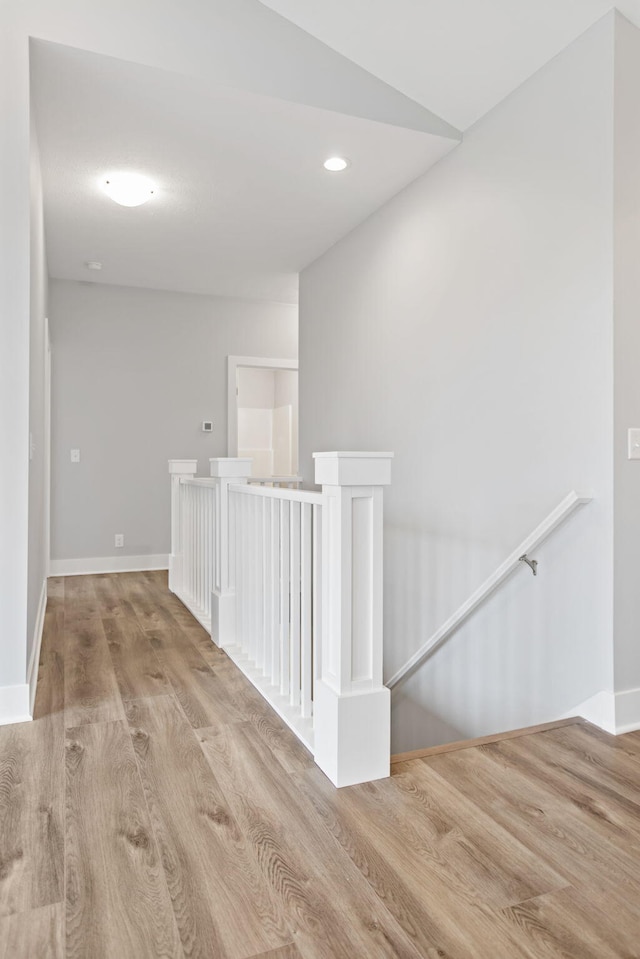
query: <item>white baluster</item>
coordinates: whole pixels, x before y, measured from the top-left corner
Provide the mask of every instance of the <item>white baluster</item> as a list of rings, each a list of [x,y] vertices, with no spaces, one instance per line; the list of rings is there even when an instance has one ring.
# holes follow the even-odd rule
[[[232,564],[233,557],[230,540],[230,520],[229,485],[245,484],[251,473],[251,459],[212,458],[210,462],[210,473],[217,481],[216,501],[219,506],[218,520],[215,531],[216,539],[216,554],[218,558],[218,579],[212,595],[211,606],[212,637],[219,646],[232,645],[235,641],[235,624],[236,602],[234,592],[234,570]]]
[[[279,570],[280,542],[280,519],[281,503],[274,499],[271,503],[271,528],[272,532],[270,564],[271,572],[271,621],[270,625],[271,635],[271,681],[274,686],[280,686],[280,647]]]
[[[192,477],[197,471],[197,460],[169,460],[168,465],[171,481],[171,552],[169,558],[169,589],[178,595],[182,590],[182,566],[183,550],[181,513],[182,508],[181,497],[182,493],[180,482],[180,477]]]
[[[290,538],[290,670],[290,700],[292,706],[300,706],[300,691],[301,687],[300,676],[301,655],[300,650],[300,527],[300,503],[292,502],[291,507]]]
[[[255,664],[256,652],[256,563],[255,559],[256,545],[255,501],[251,496],[246,496],[247,533],[245,555],[245,567],[248,584],[247,596],[248,600],[248,615],[249,631],[247,648],[250,659]]]
[[[281,504],[280,523],[280,576],[279,602],[280,620],[279,627],[280,693],[286,697],[289,693],[290,646],[289,648],[290,616],[289,578],[289,559],[290,555],[289,536],[290,502],[282,500]]]
[[[212,511],[211,506],[213,489],[208,488],[204,488],[204,512],[205,534],[205,578],[204,603],[206,616],[210,617],[210,601],[213,584],[212,577],[211,554],[212,522]]]
[[[194,496],[195,542],[194,560],[195,566],[195,602],[196,606],[200,611],[202,608],[202,558],[201,535],[202,528],[201,509],[201,491],[199,487],[193,487]]]
[[[271,623],[271,599],[270,576],[271,572],[270,565],[271,548],[270,537],[271,530],[270,525],[270,506],[272,501],[265,499],[261,499],[262,537],[262,555],[261,559],[262,573],[262,645],[263,651],[261,664],[263,675],[267,676],[270,672],[272,652],[270,643],[271,635],[270,631]]]
[[[313,610],[312,614],[313,642],[313,670],[312,679],[313,683],[312,698],[314,698],[315,680],[320,677],[322,626],[322,519],[323,513],[322,506],[313,504],[313,551],[312,570]]]
[[[301,636],[300,657],[301,701],[301,710],[303,718],[309,718],[312,714],[312,673],[313,669],[312,638],[312,521],[311,513],[313,507],[305,502],[301,507],[301,545],[300,552],[301,556],[300,597],[301,604],[300,613],[300,632]]]
[[[195,515],[195,503],[194,488],[188,485],[189,521],[189,541],[190,547],[189,551],[190,555],[189,560],[189,595],[192,602],[195,602],[195,586],[196,564],[196,547],[195,542],[196,538]]]
[[[243,517],[242,513],[243,497],[234,491],[229,497],[230,516],[233,521],[234,535],[233,539],[235,550],[234,576],[236,607],[236,643],[242,650],[244,647],[244,626],[243,615],[245,598],[243,584],[242,573],[243,551],[242,553]]]
[[[182,524],[183,546],[183,580],[182,587],[183,593],[187,596],[189,595],[190,557],[190,542],[189,487],[185,485],[182,489]]]

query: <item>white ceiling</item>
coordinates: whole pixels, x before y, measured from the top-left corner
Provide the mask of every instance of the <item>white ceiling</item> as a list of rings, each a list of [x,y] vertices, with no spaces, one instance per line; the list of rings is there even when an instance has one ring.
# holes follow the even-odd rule
[[[297,299],[297,273],[455,145],[457,140],[219,86],[206,86],[195,79],[51,43],[32,41],[33,86],[43,179],[49,271],[52,277],[293,302]],[[156,179],[159,193],[149,203],[135,209],[117,206],[96,187],[101,175],[119,168],[134,169]],[[353,166],[344,174],[327,174],[321,161],[337,153],[350,157]],[[84,264],[91,259],[104,263],[101,273],[89,273]]]
[[[264,4],[460,129],[464,131],[613,7],[611,0],[262,0]],[[640,26],[640,0],[619,0],[617,7]]]
[[[456,145],[460,129],[466,129],[612,7],[611,0],[185,0],[179,11],[171,3],[151,34],[142,29],[148,6],[137,0],[114,15],[110,8],[83,9],[82,18],[53,17],[40,36],[65,28],[63,43],[73,43],[80,19],[94,53],[40,40],[31,41],[33,89],[43,177],[49,270],[53,277],[294,302],[297,297],[297,273]],[[118,207],[96,188],[99,177],[120,167],[144,173],[158,181],[158,194],[150,203],[134,209]],[[353,164],[346,174],[330,175],[321,168],[322,159],[336,152],[349,156]],[[618,8],[640,26],[640,0],[619,0]],[[89,273],[84,264],[91,259],[103,262],[101,273]],[[77,45],[87,43],[80,30]]]

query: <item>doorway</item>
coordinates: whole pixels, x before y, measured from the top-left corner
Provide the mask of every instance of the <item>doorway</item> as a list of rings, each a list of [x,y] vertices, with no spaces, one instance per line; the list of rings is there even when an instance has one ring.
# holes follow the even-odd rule
[[[252,477],[257,478],[288,477],[297,475],[298,467],[298,371],[296,361],[266,358],[228,357],[229,390],[228,455],[252,458]]]

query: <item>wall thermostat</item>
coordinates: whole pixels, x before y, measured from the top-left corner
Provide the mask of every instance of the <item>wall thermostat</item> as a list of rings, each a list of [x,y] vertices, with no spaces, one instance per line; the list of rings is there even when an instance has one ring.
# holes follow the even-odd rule
[[[209,433],[213,431],[213,422],[211,421],[202,421],[202,427],[201,425],[202,432],[204,432]]]

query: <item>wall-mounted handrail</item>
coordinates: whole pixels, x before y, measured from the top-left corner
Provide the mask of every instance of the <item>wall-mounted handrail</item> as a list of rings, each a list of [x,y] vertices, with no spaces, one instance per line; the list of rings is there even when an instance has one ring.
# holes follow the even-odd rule
[[[403,667],[394,674],[386,684],[390,688],[394,688],[436,651],[468,618],[514,571],[522,566],[522,558],[538,546],[578,507],[591,501],[594,497],[592,492],[572,490],[539,525],[505,560],[485,581],[412,656]]]

